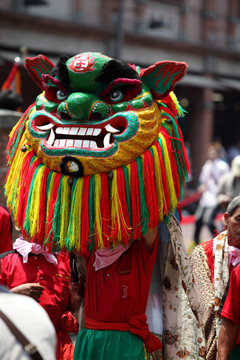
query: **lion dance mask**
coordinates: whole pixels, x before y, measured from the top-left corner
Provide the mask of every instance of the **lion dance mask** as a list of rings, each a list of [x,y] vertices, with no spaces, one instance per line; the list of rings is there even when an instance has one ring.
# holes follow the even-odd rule
[[[41,244],[54,251],[62,249],[75,250],[82,254],[90,252],[98,248],[114,247],[120,243],[125,244],[138,239],[149,229],[155,227],[159,221],[167,221],[181,198],[188,171],[188,163],[181,133],[176,119],[184,113],[173,92],[174,85],[184,76],[187,67],[185,63],[167,61],[159,62],[145,69],[133,65],[129,65],[99,53],[87,52],[69,58],[62,56],[55,67],[44,55],[26,59],[26,67],[31,76],[43,92],[37,97],[36,102],[27,109],[11,133],[7,151],[9,167],[5,188],[8,206],[14,217],[16,225],[20,228],[24,237]]]

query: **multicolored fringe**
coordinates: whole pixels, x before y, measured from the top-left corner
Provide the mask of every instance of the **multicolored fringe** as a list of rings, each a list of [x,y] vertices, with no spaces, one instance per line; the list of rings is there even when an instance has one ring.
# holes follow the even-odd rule
[[[76,250],[82,254],[93,251],[95,248],[114,247],[120,243],[127,244],[131,241],[136,240],[146,233],[148,229],[155,227],[159,221],[167,222],[170,215],[177,207],[178,202],[182,197],[183,187],[188,175],[188,164],[181,134],[173,113],[162,102],[162,126],[158,139],[151,148],[129,165],[113,170],[112,174],[105,173],[79,178],[75,178],[51,171],[38,159],[28,146],[24,136],[24,119],[20,120],[19,125],[11,132],[8,150],[11,165],[7,176],[5,190],[7,197],[7,204],[13,215],[17,227],[22,229],[23,236],[44,245],[48,248],[55,251],[65,248],[69,251]],[[172,119],[171,127],[163,118]],[[20,151],[24,145],[26,152]]]

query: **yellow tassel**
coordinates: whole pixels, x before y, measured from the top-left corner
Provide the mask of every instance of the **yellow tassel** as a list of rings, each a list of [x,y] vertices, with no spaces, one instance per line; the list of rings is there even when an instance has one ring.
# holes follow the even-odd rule
[[[56,174],[55,172],[50,172],[51,176],[51,178],[49,188],[47,191],[46,198],[47,196],[46,200],[47,204],[46,209],[46,219],[48,219],[48,216],[50,207],[51,195],[53,190],[54,182]],[[49,234],[47,232],[47,220],[45,226],[45,227],[44,244],[45,242],[45,241],[48,237]]]
[[[111,210],[112,228],[114,232],[116,227],[116,221],[117,223],[117,240],[120,244],[121,243],[123,236],[122,237],[121,224],[126,230],[127,233],[130,229],[127,225],[125,221],[125,216],[124,216],[122,207],[121,202],[119,199],[118,193],[117,178],[117,169],[116,169],[112,171],[114,176],[113,175],[111,194]]]
[[[177,198],[176,194],[173,180],[172,173],[171,165],[165,139],[162,134],[159,134],[160,137],[162,141],[163,153],[164,163],[167,179],[168,186],[169,190],[169,195],[170,199],[171,209],[175,209],[177,206]]]
[[[22,151],[19,151],[15,157],[13,162],[10,168],[7,180],[5,186],[5,191],[8,198],[7,203],[8,206],[11,211],[15,214],[18,207],[18,202],[19,198],[18,195],[20,190],[19,186],[19,182],[22,174],[21,173],[25,157],[27,154],[27,152],[23,153]],[[21,143],[23,143],[25,139],[23,139]]]
[[[111,211],[112,227],[115,231],[116,225],[117,222],[118,230],[117,228],[118,237],[118,241],[120,242],[122,237],[121,234],[120,217],[121,205],[118,197],[117,182],[117,173],[116,169],[114,170],[113,171],[113,175],[111,191]]]
[[[155,181],[157,193],[157,198],[159,209],[159,220],[162,221],[163,219],[163,204],[165,197],[164,199],[164,194],[162,180],[161,167],[160,167],[158,151],[155,145],[152,147],[153,153],[154,164],[155,170]]]
[[[128,186],[130,189],[131,179],[131,167],[129,163],[126,167],[128,172],[128,178],[129,182]]]
[[[39,216],[41,197],[41,189],[43,173],[46,167],[45,165],[42,165],[37,172],[37,175],[35,179],[31,197],[32,198],[27,200],[30,201],[30,207],[29,211],[30,215],[29,217],[30,221],[29,226],[30,236],[33,237],[39,232]]]
[[[22,183],[21,177],[24,175],[21,171],[19,178],[18,186],[17,191],[17,196],[15,209],[16,215],[18,211],[18,210],[20,195],[21,187],[26,185]],[[28,151],[26,151],[23,156],[21,160],[22,162],[22,164],[24,164],[25,160],[26,155],[27,157]],[[22,169],[22,165],[19,165],[19,168]],[[25,170],[28,171],[28,169]]]
[[[63,176],[62,180],[61,195],[61,204],[60,225],[60,237],[59,242],[60,248],[64,248],[66,243],[67,229],[68,229],[69,221],[68,222],[69,217],[70,203],[71,192],[70,187],[68,182],[69,178],[69,176]]]
[[[81,218],[82,204],[83,182],[83,178],[79,178],[76,182],[76,183],[72,197],[71,203],[72,207],[70,215],[70,219],[69,229],[67,237],[69,238],[69,241],[71,249],[76,249],[80,252],[81,244]]]
[[[184,116],[184,112],[181,106],[180,105],[178,100],[174,92],[172,90],[169,94],[171,98],[171,99],[175,105],[175,106],[178,111],[178,116],[182,117]]]

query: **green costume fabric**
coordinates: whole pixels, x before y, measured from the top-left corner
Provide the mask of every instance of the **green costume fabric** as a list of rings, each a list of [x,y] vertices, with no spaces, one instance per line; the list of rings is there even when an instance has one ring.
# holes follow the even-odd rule
[[[149,360],[150,356],[141,338],[128,332],[119,331],[113,330],[115,331],[107,330],[109,331],[93,330],[83,328],[79,333],[75,347],[74,357],[73,360],[86,360],[86,353],[88,360],[130,360]],[[101,347],[100,347],[96,344],[101,344]]]
[[[230,359],[231,360],[239,360],[240,358],[240,345],[236,345],[234,349],[231,354]]]

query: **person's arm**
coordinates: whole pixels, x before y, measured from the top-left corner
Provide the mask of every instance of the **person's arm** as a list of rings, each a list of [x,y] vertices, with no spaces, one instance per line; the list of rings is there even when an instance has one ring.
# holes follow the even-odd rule
[[[73,276],[71,274],[70,276],[70,291],[71,297],[70,310],[72,313],[76,313],[79,311],[82,301],[84,297],[84,283],[83,279],[80,274],[78,282],[74,282]]]
[[[19,285],[10,289],[11,292],[17,294],[19,294],[31,297],[37,301],[39,301],[40,295],[41,297],[43,290],[44,292],[44,287],[38,283],[25,283],[20,285]]]
[[[71,269],[70,280],[70,288],[71,302],[69,306],[70,311],[74,314],[74,317],[79,312],[81,304],[82,304],[84,297],[84,290],[86,278],[86,263],[84,257],[76,254],[70,254],[70,265]]]
[[[143,240],[146,248],[149,254],[151,254],[153,249],[154,243],[156,239],[158,231],[158,227],[156,227],[152,229],[149,229],[145,235],[143,236]]]
[[[217,360],[226,360],[230,359],[230,355],[236,344],[238,334],[239,326],[233,322],[229,319],[228,319],[224,317],[222,319],[222,324],[220,330],[218,343],[218,347]]]

